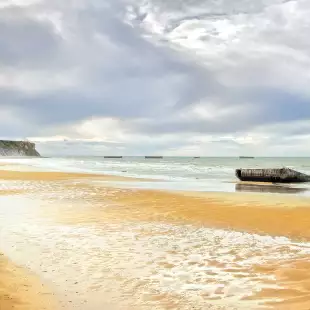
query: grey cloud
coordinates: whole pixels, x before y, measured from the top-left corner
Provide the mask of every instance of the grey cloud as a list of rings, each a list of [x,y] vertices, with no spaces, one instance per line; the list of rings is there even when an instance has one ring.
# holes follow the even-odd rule
[[[78,68],[79,84],[72,88],[32,93],[24,93],[17,89],[3,89],[2,94],[6,99],[1,104],[15,106],[26,114],[34,122],[41,124],[58,124],[76,121],[93,116],[109,116],[129,119],[143,117],[156,117],[174,112],[175,107],[189,102],[193,102],[213,92],[216,87],[221,88],[210,74],[166,47],[158,46],[151,43],[117,17],[114,6],[106,8],[99,9],[87,8],[79,12],[76,17],[76,12],[67,12],[65,18],[68,23],[72,36],[68,35],[68,41],[62,41],[59,49],[69,54],[68,49],[71,45],[72,60],[72,66]],[[53,74],[53,71],[46,70],[41,74]],[[40,44],[40,40],[33,42],[33,47]]]
[[[229,0],[222,0],[218,1],[214,0],[194,0],[190,1],[180,0],[151,0],[149,1],[140,1],[140,3],[149,4],[149,7],[153,8],[158,11],[172,12],[178,15],[184,16],[197,17],[197,13],[200,13],[204,18],[206,14],[213,15],[228,15],[246,13],[258,13],[262,11],[267,5],[289,2],[291,0],[272,0],[268,1],[268,4],[264,1],[259,0],[254,2],[250,0],[241,0],[233,2]],[[138,1],[129,1],[134,5]]]
[[[46,20],[39,20],[32,15],[25,9],[14,7],[0,9],[0,64],[3,66],[10,66],[12,67],[25,66],[33,68],[43,68],[47,65],[50,66],[52,61],[57,57],[59,47],[61,43],[60,37],[55,33],[53,25]]]
[[[222,96],[225,100],[216,104],[219,110],[226,108],[228,101],[231,106],[235,106],[235,110],[231,114],[220,117],[214,117],[210,119],[183,119],[176,115],[168,115],[160,120],[150,119],[142,121],[136,123],[139,131],[148,132],[149,134],[166,133],[192,133],[221,134],[252,131],[261,126],[268,126],[280,122],[286,122],[288,123],[310,119],[310,99],[299,94],[290,93],[283,90],[275,89],[256,89],[248,92],[240,90],[241,96],[233,92],[227,91],[227,94]],[[298,135],[306,131],[304,127],[300,129],[298,128],[286,133],[291,135],[295,134]],[[183,113],[190,112],[190,107],[185,107]],[[228,96],[233,96],[230,101]]]

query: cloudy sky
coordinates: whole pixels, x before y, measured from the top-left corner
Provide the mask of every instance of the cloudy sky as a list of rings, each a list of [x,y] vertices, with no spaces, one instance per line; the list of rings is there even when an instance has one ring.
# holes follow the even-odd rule
[[[310,0],[65,0],[0,0],[0,137],[7,139],[29,139],[38,143],[38,149],[45,155],[61,154],[98,155],[145,154],[219,156],[232,155],[291,155],[310,155]]]

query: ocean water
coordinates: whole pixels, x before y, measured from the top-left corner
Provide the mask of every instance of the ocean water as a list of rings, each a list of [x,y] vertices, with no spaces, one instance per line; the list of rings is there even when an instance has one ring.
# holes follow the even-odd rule
[[[235,168],[275,168],[288,167],[306,173],[310,174],[310,158],[295,157],[295,158],[284,157],[272,158],[247,158],[225,157],[203,157],[199,158],[187,157],[167,157],[160,159],[146,159],[143,157],[124,157],[120,159],[109,159],[102,157],[62,157],[40,158],[3,158],[0,159],[0,163],[11,164],[5,168],[21,169],[20,164],[26,165],[28,169],[50,171],[81,172],[122,176],[144,178],[156,181],[157,182],[140,182],[136,184],[132,183],[131,186],[151,188],[209,191],[234,191],[238,190],[251,191],[264,191],[265,188],[252,187],[252,188],[236,186]],[[305,184],[300,184],[297,188],[308,189],[309,185]],[[280,193],[284,192],[286,187],[278,187]],[[307,192],[301,190],[299,193]],[[274,188],[272,192],[276,192]]]

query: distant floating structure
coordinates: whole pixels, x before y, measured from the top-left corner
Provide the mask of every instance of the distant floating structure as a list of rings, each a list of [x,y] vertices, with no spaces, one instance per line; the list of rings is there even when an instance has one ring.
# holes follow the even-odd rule
[[[163,159],[163,156],[145,156],[145,159]]]
[[[262,182],[281,183],[293,183],[310,182],[310,176],[288,168],[280,168],[278,169],[236,169],[235,173],[237,178],[242,181]]]
[[[256,157],[250,156],[239,156],[240,159],[253,159]]]
[[[121,159],[124,157],[122,156],[104,156],[104,158],[109,159]]]

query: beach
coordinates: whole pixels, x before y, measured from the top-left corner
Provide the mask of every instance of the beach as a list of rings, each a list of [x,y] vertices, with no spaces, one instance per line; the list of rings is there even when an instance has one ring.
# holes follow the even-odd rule
[[[310,0],[70,0],[0,0],[0,310],[310,310],[310,43]]]
[[[19,287],[24,274],[31,274],[28,286],[36,293],[36,299],[26,297],[27,301],[40,300],[39,306],[24,307],[19,309],[49,309],[49,303],[56,301],[59,309],[224,309],[310,309],[310,262],[310,198],[305,196],[282,194],[238,192],[221,192],[142,188],[147,179],[80,172],[10,170],[12,168],[0,170],[0,243],[1,265],[20,266],[1,269],[7,280],[1,283],[0,292],[6,294],[6,284],[10,282]],[[11,290],[13,303],[25,297],[24,292]],[[0,309],[13,309],[1,299]],[[38,285],[47,289],[49,294],[36,289]]]

